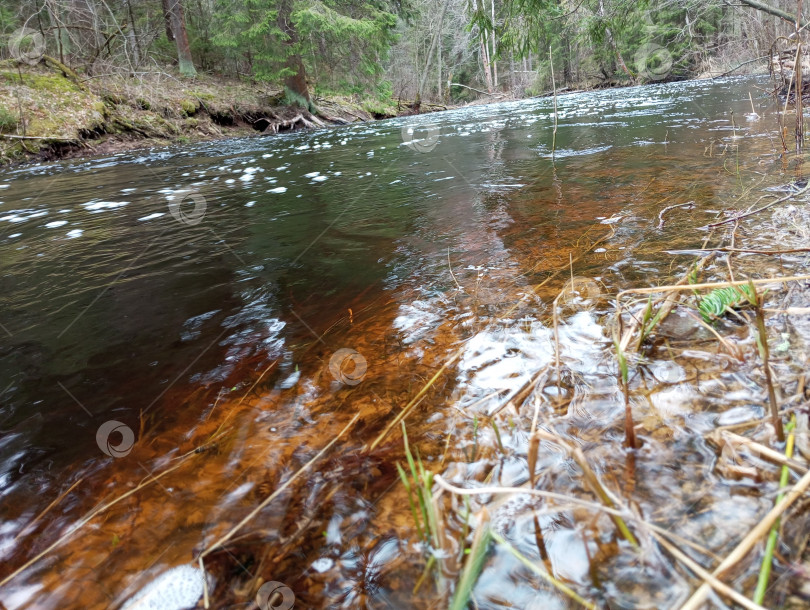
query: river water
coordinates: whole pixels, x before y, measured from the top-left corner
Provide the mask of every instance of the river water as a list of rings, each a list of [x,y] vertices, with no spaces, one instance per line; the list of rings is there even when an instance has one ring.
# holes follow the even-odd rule
[[[302,607],[445,607],[452,596],[477,523],[486,519],[516,550],[596,604],[619,608],[670,608],[683,603],[699,581],[647,538],[636,553],[599,511],[521,494],[437,495],[441,549],[421,541],[395,464],[406,466],[400,418],[426,469],[461,487],[528,485],[529,431],[534,423],[581,448],[604,485],[638,514],[723,557],[772,505],[776,468],[755,480],[716,470],[718,451],[704,436],[715,427],[765,417],[763,385],[757,370],[729,364],[712,338],[685,314],[670,321],[668,341],[688,354],[647,353],[633,382],[632,404],[641,443],[629,475],[624,439],[624,400],[617,381],[610,320],[618,290],[677,282],[696,257],[665,251],[700,248],[711,233],[703,227],[742,197],[747,202],[796,176],[797,164],[782,157],[775,106],[763,93],[768,80],[747,78],[669,84],[560,96],[555,142],[552,99],[528,100],[311,132],[168,148],[5,170],[0,185],[0,579],[31,562],[0,588],[5,608],[120,607],[171,567],[193,565],[204,550],[211,607],[249,607],[262,580],[284,582]],[[473,592],[478,608],[562,608],[574,604],[522,565],[504,546],[492,544]],[[538,452],[535,487],[594,501],[563,445],[543,441]],[[551,303],[572,275],[590,280],[588,299],[563,299],[559,324],[560,370],[557,375]],[[801,273],[806,259],[796,254],[759,273]],[[733,585],[750,589],[754,564],[735,574]],[[705,279],[728,279],[726,263],[717,263]],[[542,383],[516,397],[543,370]],[[762,118],[752,121],[750,93]],[[710,568],[713,558],[692,552]]]

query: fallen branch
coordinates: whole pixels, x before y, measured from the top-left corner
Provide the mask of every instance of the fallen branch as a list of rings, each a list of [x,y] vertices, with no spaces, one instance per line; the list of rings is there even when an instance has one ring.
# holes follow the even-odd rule
[[[450,87],[454,86],[466,88],[476,92],[480,94],[489,96],[498,97],[506,97],[506,94],[503,94],[486,92],[458,83],[450,83]]]
[[[764,59],[768,59],[771,55],[763,55],[750,60],[748,60],[739,64],[733,68],[717,76],[713,76],[712,79],[724,77],[734,72],[740,68],[744,66]]]
[[[87,91],[87,87],[82,83],[77,73],[60,61],[48,55],[43,55],[42,60],[59,70],[64,76],[72,81],[83,91]]]
[[[65,141],[74,142],[78,140],[75,138],[67,138],[55,136],[24,136],[5,134],[0,134],[0,138],[4,139],[21,140],[38,140],[61,141]]]
[[[303,114],[299,113],[293,118],[286,120],[280,120],[272,121],[265,117],[260,118],[253,122],[254,128],[262,132],[269,130],[273,133],[278,133],[280,129],[291,130],[300,122],[305,128],[312,129],[326,126],[320,119],[308,113],[308,119]]]

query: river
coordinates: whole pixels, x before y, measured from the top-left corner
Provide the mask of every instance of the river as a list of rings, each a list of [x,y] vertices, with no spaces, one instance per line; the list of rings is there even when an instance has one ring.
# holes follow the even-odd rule
[[[682,315],[672,323],[673,342],[694,338],[706,361],[648,353],[632,397],[641,445],[629,477],[623,427],[624,407],[609,322],[618,290],[676,282],[695,258],[665,251],[700,248],[710,233],[703,227],[743,194],[790,182],[796,169],[781,156],[775,105],[764,93],[768,79],[744,78],[666,84],[559,96],[555,139],[553,101],[548,98],[464,108],[436,114],[315,131],[166,148],[6,170],[0,182],[0,578],[31,562],[0,588],[5,608],[120,607],[171,567],[205,563],[211,607],[249,607],[262,580],[284,582],[301,607],[447,607],[483,509],[500,537],[588,600],[614,608],[675,608],[700,583],[648,539],[636,554],[600,511],[521,494],[455,495],[435,489],[441,529],[431,568],[395,464],[407,468],[400,419],[425,468],[460,487],[527,485],[532,421],[582,449],[603,484],[640,514],[723,557],[771,505],[774,487],[716,471],[717,451],[704,437],[715,426],[764,418],[761,383],[754,370],[735,370]],[[472,592],[479,608],[562,608],[574,603],[522,565],[504,546],[493,543]],[[536,488],[594,500],[563,446],[545,440],[538,449]],[[589,279],[589,298],[563,300],[559,325],[560,373],[556,375],[552,303],[571,276]],[[802,273],[805,257],[784,257],[776,272]],[[737,586],[750,585],[756,565],[737,574]],[[726,264],[717,264],[707,279],[726,279]],[[515,397],[542,370],[544,383]],[[752,121],[750,92],[761,118]]]

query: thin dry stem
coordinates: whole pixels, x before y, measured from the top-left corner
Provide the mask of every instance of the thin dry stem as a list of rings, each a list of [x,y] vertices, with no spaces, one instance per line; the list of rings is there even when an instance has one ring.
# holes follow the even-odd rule
[[[788,491],[782,501],[776,504],[713,572],[712,576],[718,578],[744,558],[757,543],[767,536],[772,526],[794,502],[810,489],[810,471],[804,475],[795,486]],[[697,610],[705,600],[710,588],[708,584],[703,584],[684,605],[681,610]]]
[[[796,460],[790,458],[786,458],[784,454],[774,450],[753,440],[743,436],[725,430],[712,433],[709,437],[719,444],[726,442],[732,445],[741,445],[748,446],[766,460],[790,467],[797,472],[803,474],[808,472],[808,468]],[[769,419],[764,421],[771,421]]]
[[[145,479],[135,487],[122,495],[98,508],[83,518],[76,524],[70,528],[52,544],[0,581],[0,587],[2,587],[25,570],[46,556],[95,518],[115,505],[181,467],[188,459],[198,454],[193,451],[187,454],[176,464],[157,475]]]
[[[226,534],[209,546],[200,554],[199,558],[204,558],[216,549],[221,547],[231,539],[237,532],[254,518],[295,480],[316,462],[336,443],[341,439],[356,422],[359,418],[361,414],[357,413],[341,431],[330,442],[263,501]]]
[[[710,573],[704,569],[696,562],[683,553],[676,547],[670,543],[661,535],[656,532],[651,532],[658,542],[671,554],[689,568],[694,573],[705,581],[705,586],[707,585],[711,587],[721,594],[750,610],[766,610],[765,608],[753,602],[720,581]]]

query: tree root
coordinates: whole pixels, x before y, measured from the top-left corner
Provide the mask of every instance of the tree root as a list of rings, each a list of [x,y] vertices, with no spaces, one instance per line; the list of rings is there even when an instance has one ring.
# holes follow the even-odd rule
[[[272,133],[277,133],[280,131],[292,131],[299,126],[306,129],[315,129],[321,127],[326,127],[325,123],[310,113],[306,112],[297,114],[293,118],[285,120],[279,119],[274,116],[275,120],[266,117],[262,117],[254,121],[252,125],[257,131],[264,132],[269,129]]]

